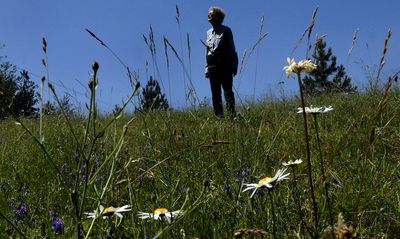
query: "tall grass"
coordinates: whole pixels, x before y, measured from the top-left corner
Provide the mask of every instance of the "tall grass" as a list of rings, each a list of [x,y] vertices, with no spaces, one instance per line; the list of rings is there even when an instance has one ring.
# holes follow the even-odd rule
[[[140,90],[139,76],[132,74],[127,66],[109,46],[92,32],[86,31],[109,51],[127,69],[133,92],[119,110],[108,116],[99,114],[97,109],[96,88],[101,70],[99,63],[94,62],[88,85],[91,93],[87,113],[71,117],[63,109],[55,88],[48,79],[48,86],[55,100],[61,108],[61,115],[46,116],[41,113],[39,119],[23,119],[16,117],[0,123],[0,238],[25,238],[210,238],[255,237],[290,238],[331,238],[334,232],[337,238],[395,238],[400,232],[400,200],[398,175],[400,149],[399,112],[400,91],[391,84],[397,79],[398,73],[389,78],[384,89],[351,94],[331,94],[302,100],[301,106],[326,104],[334,106],[334,111],[327,115],[322,115],[315,123],[318,135],[309,134],[307,115],[302,122],[296,110],[300,103],[296,97],[253,103],[251,108],[238,107],[242,117],[236,120],[216,120],[210,108],[204,107],[197,110],[123,113],[125,108]],[[283,182],[272,191],[260,189],[252,198],[242,189],[245,183],[254,182],[282,167],[283,162],[300,158],[304,155],[304,145],[298,141],[304,137],[307,148],[307,166],[302,164],[292,168],[291,183]],[[166,208],[170,211],[182,210],[169,224],[166,220],[139,219],[137,212],[152,212],[157,208]],[[123,218],[101,212],[92,218],[87,218],[87,213],[97,210],[101,205],[105,207],[131,205],[131,211],[123,212]],[[166,56],[168,62],[167,48],[171,49],[181,64],[185,75],[190,79],[190,74],[182,57],[164,36]],[[308,32],[308,47],[317,9],[315,9],[311,23],[301,38]],[[250,51],[249,56],[267,34],[261,35]],[[319,161],[323,164],[320,170],[310,167]],[[245,54],[241,64],[241,72],[247,59]],[[335,225],[332,218],[338,215],[338,221]],[[153,65],[156,69],[156,61],[154,52]],[[152,43],[148,42],[150,50],[154,49]],[[298,74],[301,94],[301,78]],[[325,197],[328,205],[322,203]]]
[[[18,236],[18,230],[27,237],[56,236],[51,227],[50,210],[57,210],[64,223],[64,237],[78,237],[78,230],[81,225],[87,237],[104,237],[110,229],[116,237],[144,237],[148,234],[162,233],[163,238],[180,238],[182,229],[187,237],[208,237],[228,238],[237,233],[264,231],[271,236],[273,223],[269,197],[262,191],[251,199],[249,194],[241,193],[241,182],[253,182],[266,174],[270,174],[284,162],[301,157],[304,148],[297,142],[302,136],[301,124],[295,110],[298,105],[296,99],[279,102],[265,102],[253,106],[251,111],[244,111],[246,120],[234,122],[213,120],[211,109],[194,112],[179,112],[126,115],[114,120],[115,127],[122,129],[121,134],[109,129],[96,136],[90,131],[84,154],[80,154],[69,124],[73,127],[78,139],[82,142],[85,131],[79,131],[85,123],[84,118],[71,118],[69,122],[58,117],[47,117],[45,148],[65,179],[59,177],[39,145],[32,138],[24,136],[26,131],[11,121],[3,122],[1,137],[8,137],[0,146],[2,195],[0,202],[1,212],[12,224],[2,219],[2,236]],[[365,139],[369,134],[369,119],[375,112],[373,107],[354,107],[358,105],[379,105],[380,99],[374,94],[332,95],[308,100],[314,104],[322,101],[335,107],[332,113],[320,117],[320,127],[321,150],[326,159],[325,169],[331,181],[329,192],[334,216],[341,213],[347,226],[352,225],[355,231],[364,237],[393,236],[400,230],[398,222],[399,218],[397,174],[398,160],[398,112],[399,94],[392,90],[377,125],[372,151],[364,156]],[[276,238],[310,237],[307,231],[314,227],[311,216],[312,204],[307,193],[307,168],[301,164],[296,173],[296,197],[292,197],[294,190],[290,183],[283,183],[274,192]],[[172,210],[182,209],[186,213],[171,224],[137,219],[135,214],[139,211],[151,211],[158,207],[166,207]],[[133,210],[124,214],[122,222],[113,219],[85,219],[83,213],[95,210],[99,204],[110,206],[133,205]],[[330,226],[328,209],[319,207],[319,233],[323,237]],[[21,217],[17,215],[17,205],[24,202],[30,209]],[[324,188],[317,183],[315,195],[318,202],[324,198]],[[37,120],[20,120],[24,126],[34,129],[38,126]],[[363,170],[365,184],[360,180],[359,160],[362,155],[364,163]],[[318,170],[312,174],[316,182],[323,182],[322,175]],[[110,119],[99,116],[96,124],[107,125]],[[318,155],[318,147],[311,147],[313,155]],[[75,194],[79,198],[77,206],[73,206]],[[312,162],[317,162],[318,157],[311,157]],[[82,162],[75,162],[77,156]],[[75,212],[78,208],[80,219]],[[297,217],[301,211],[303,218]],[[358,189],[363,183],[362,192]],[[360,192],[362,197],[356,200]],[[77,171],[79,176],[73,176]],[[13,200],[14,206],[9,205]]]

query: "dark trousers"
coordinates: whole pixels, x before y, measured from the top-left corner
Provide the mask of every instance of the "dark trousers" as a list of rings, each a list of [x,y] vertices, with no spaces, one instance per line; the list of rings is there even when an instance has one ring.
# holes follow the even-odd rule
[[[222,86],[226,103],[226,107],[229,115],[232,118],[236,116],[235,105],[235,100],[233,90],[232,91],[233,78],[232,74],[224,72],[214,72],[209,74],[212,96],[212,101],[215,115],[218,117],[224,117],[221,93],[221,86]]]

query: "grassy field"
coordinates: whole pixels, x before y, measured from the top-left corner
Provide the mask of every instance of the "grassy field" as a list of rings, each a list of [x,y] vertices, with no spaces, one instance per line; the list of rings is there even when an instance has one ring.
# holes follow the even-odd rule
[[[331,105],[334,110],[324,114],[308,115],[308,128],[315,204],[311,198],[302,115],[296,112],[301,103],[297,98],[282,100],[267,100],[239,109],[240,115],[236,120],[216,119],[209,108],[182,111],[113,116],[76,116],[68,119],[61,115],[44,117],[40,139],[40,124],[38,119],[5,120],[0,123],[0,238],[7,238],[200,238],[252,238],[256,237],[277,238],[333,238],[333,232],[337,238],[395,238],[400,232],[400,143],[399,92],[393,89],[387,92],[378,90],[355,94],[338,94],[306,99],[306,105]],[[263,177],[272,176],[280,169],[286,168],[281,163],[302,159],[304,163],[287,167],[288,178],[279,182],[271,189],[261,188],[251,197],[252,190],[243,192],[247,183],[257,183]],[[182,210],[169,222],[165,220],[141,219],[136,215],[140,212],[152,213],[157,208],[166,208],[170,211]],[[95,211],[100,205],[118,207],[131,204],[131,211],[122,212],[122,220],[111,212],[88,219],[85,213]]]

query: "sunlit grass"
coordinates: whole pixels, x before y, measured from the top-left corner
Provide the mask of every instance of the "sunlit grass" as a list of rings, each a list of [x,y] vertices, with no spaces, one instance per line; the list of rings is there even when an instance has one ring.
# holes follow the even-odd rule
[[[307,238],[311,234],[306,230],[313,230],[312,205],[309,199],[306,164],[299,164],[296,173],[296,192],[290,183],[283,183],[274,191],[275,225],[273,219],[268,192],[259,191],[251,199],[248,193],[241,193],[244,183],[256,182],[266,175],[271,175],[286,161],[305,158],[301,117],[297,112],[298,100],[279,102],[270,101],[253,105],[250,109],[239,109],[242,116],[237,121],[215,119],[210,109],[198,111],[164,112],[145,114],[124,115],[113,123],[116,131],[109,129],[96,142],[88,172],[89,178],[83,212],[93,211],[99,204],[113,206],[132,204],[132,211],[125,212],[122,221],[98,218],[94,221],[89,237],[102,237],[111,232],[116,237],[153,237],[162,232],[161,236],[166,238],[193,237],[206,238],[213,237],[231,238],[236,233],[266,232],[272,237],[272,226],[276,225],[276,237],[296,238],[296,233]],[[310,103],[332,105],[335,110],[319,117],[319,134],[333,216],[341,213],[347,226],[353,225],[354,230],[367,237],[394,235],[400,230],[399,217],[400,213],[398,189],[399,144],[398,93],[393,91],[389,96],[385,111],[381,113],[378,122],[372,116],[379,105],[380,95],[374,94],[331,95],[308,100]],[[43,152],[23,128],[12,120],[2,122],[0,152],[1,187],[0,208],[3,215],[28,238],[42,236],[54,237],[57,233],[52,228],[53,219],[49,211],[56,211],[63,222],[63,234],[64,238],[77,237],[77,224],[81,224],[85,237],[93,219],[82,218],[77,222],[71,196],[75,187],[75,174],[78,166],[77,149],[68,125],[62,116],[44,117],[44,145],[67,181],[65,185],[48,162]],[[323,184],[323,175],[317,170],[313,172],[316,188],[316,198],[319,208],[319,234],[323,235],[331,225]],[[137,218],[137,213],[144,210],[153,211],[161,206],[185,212],[170,224],[165,221],[150,221]],[[364,169],[366,183],[359,202],[356,201],[360,182],[360,161],[365,157],[367,165]],[[70,120],[79,140],[84,137],[85,119],[77,117]],[[0,220],[2,237],[19,235],[17,230],[5,220]],[[130,120],[120,152],[116,158],[106,159],[115,151],[123,126]],[[371,120],[376,124],[375,141],[366,154],[366,148]],[[39,132],[39,119],[22,119],[23,123],[34,132]],[[316,145],[312,145],[311,161],[317,165],[319,151]],[[82,197],[85,179],[81,174],[77,187],[78,197]],[[28,210],[19,216],[16,209],[20,203],[26,204]],[[98,124],[103,125],[110,119],[99,117]],[[298,215],[303,215],[302,221]]]

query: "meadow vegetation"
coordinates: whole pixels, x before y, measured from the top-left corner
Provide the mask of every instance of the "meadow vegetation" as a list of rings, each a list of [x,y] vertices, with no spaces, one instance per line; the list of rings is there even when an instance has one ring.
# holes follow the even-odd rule
[[[114,121],[106,131],[96,136],[89,132],[85,146],[78,144],[84,141],[86,118],[73,118],[68,121],[62,116],[45,117],[43,124],[43,142],[39,145],[21,125],[12,120],[1,122],[1,197],[0,201],[1,215],[8,220],[0,220],[2,238],[28,237],[34,238],[59,236],[65,238],[78,237],[79,226],[83,229],[82,236],[86,236],[92,222],[81,212],[93,212],[99,203],[106,207],[113,206],[132,205],[132,211],[123,213],[123,220],[116,217],[96,218],[90,233],[90,238],[105,237],[112,234],[116,238],[144,238],[158,235],[164,238],[233,238],[235,231],[239,235],[255,236],[257,232],[272,236],[272,225],[276,225],[276,238],[308,238],[316,232],[322,237],[329,237],[330,220],[334,220],[334,227],[348,227],[363,238],[390,238],[400,232],[399,157],[399,91],[393,90],[386,96],[384,109],[380,111],[383,96],[381,91],[371,91],[366,93],[326,95],[308,100],[308,104],[333,106],[334,110],[319,117],[319,134],[333,218],[329,218],[328,207],[318,160],[318,152],[314,128],[310,125],[310,139],[316,200],[318,207],[318,223],[315,229],[307,179],[307,168],[305,163],[298,165],[294,174],[289,167],[290,180],[285,180],[272,190],[259,190],[252,199],[249,192],[242,193],[244,183],[253,183],[266,176],[272,176],[288,160],[305,159],[305,149],[301,115],[296,112],[300,102],[296,98],[279,101],[268,100],[240,109],[241,116],[236,120],[219,120],[213,117],[212,111],[206,108],[195,111],[124,114]],[[172,220],[171,225],[164,221],[144,220],[137,218],[138,211],[150,212],[159,207],[164,207],[170,210],[183,210],[182,214]],[[33,132],[38,132],[39,126],[37,119],[22,119],[21,123]],[[51,227],[54,218],[62,218],[62,233],[57,234]],[[113,116],[100,117],[96,120],[99,130]],[[273,194],[275,217],[271,215],[271,203],[268,194]],[[339,213],[343,216],[342,225],[337,225]],[[74,130],[75,136],[71,134],[71,126]]]
[[[71,114],[66,111],[52,84],[48,86],[59,108],[56,114],[44,115],[42,97],[39,115],[35,118],[24,118],[10,112],[13,117],[0,121],[0,238],[257,238],[395,238],[400,232],[400,119],[399,115],[400,93],[397,82],[399,72],[386,79],[379,79],[383,65],[386,49],[383,54],[376,79],[384,83],[374,85],[364,91],[347,93],[333,92],[303,97],[304,102],[296,95],[282,99],[269,98],[238,107],[238,117],[234,119],[217,119],[208,105],[198,105],[182,110],[137,111],[124,114],[125,107],[140,89],[140,83],[125,64],[132,87],[132,96],[111,114],[99,114],[96,101],[97,72],[101,66],[95,62],[92,66],[93,75],[88,85],[91,94],[86,111],[80,114]],[[301,115],[298,108],[312,105],[332,107],[330,112]],[[197,99],[182,57],[180,61],[187,82],[188,98]],[[301,71],[298,65],[292,65],[289,74],[296,73],[301,87]],[[149,39],[148,45],[156,66],[154,43]],[[165,49],[169,48],[179,57],[172,45],[164,37]],[[104,42],[87,30],[99,42],[120,60]],[[312,22],[305,32],[310,37],[315,15],[315,11]],[[278,179],[272,177],[281,169],[286,170]],[[43,38],[43,50],[46,55],[46,45]],[[42,78],[42,92],[46,78]],[[253,48],[264,38],[264,33]],[[249,187],[255,187],[256,191],[245,189]]]

